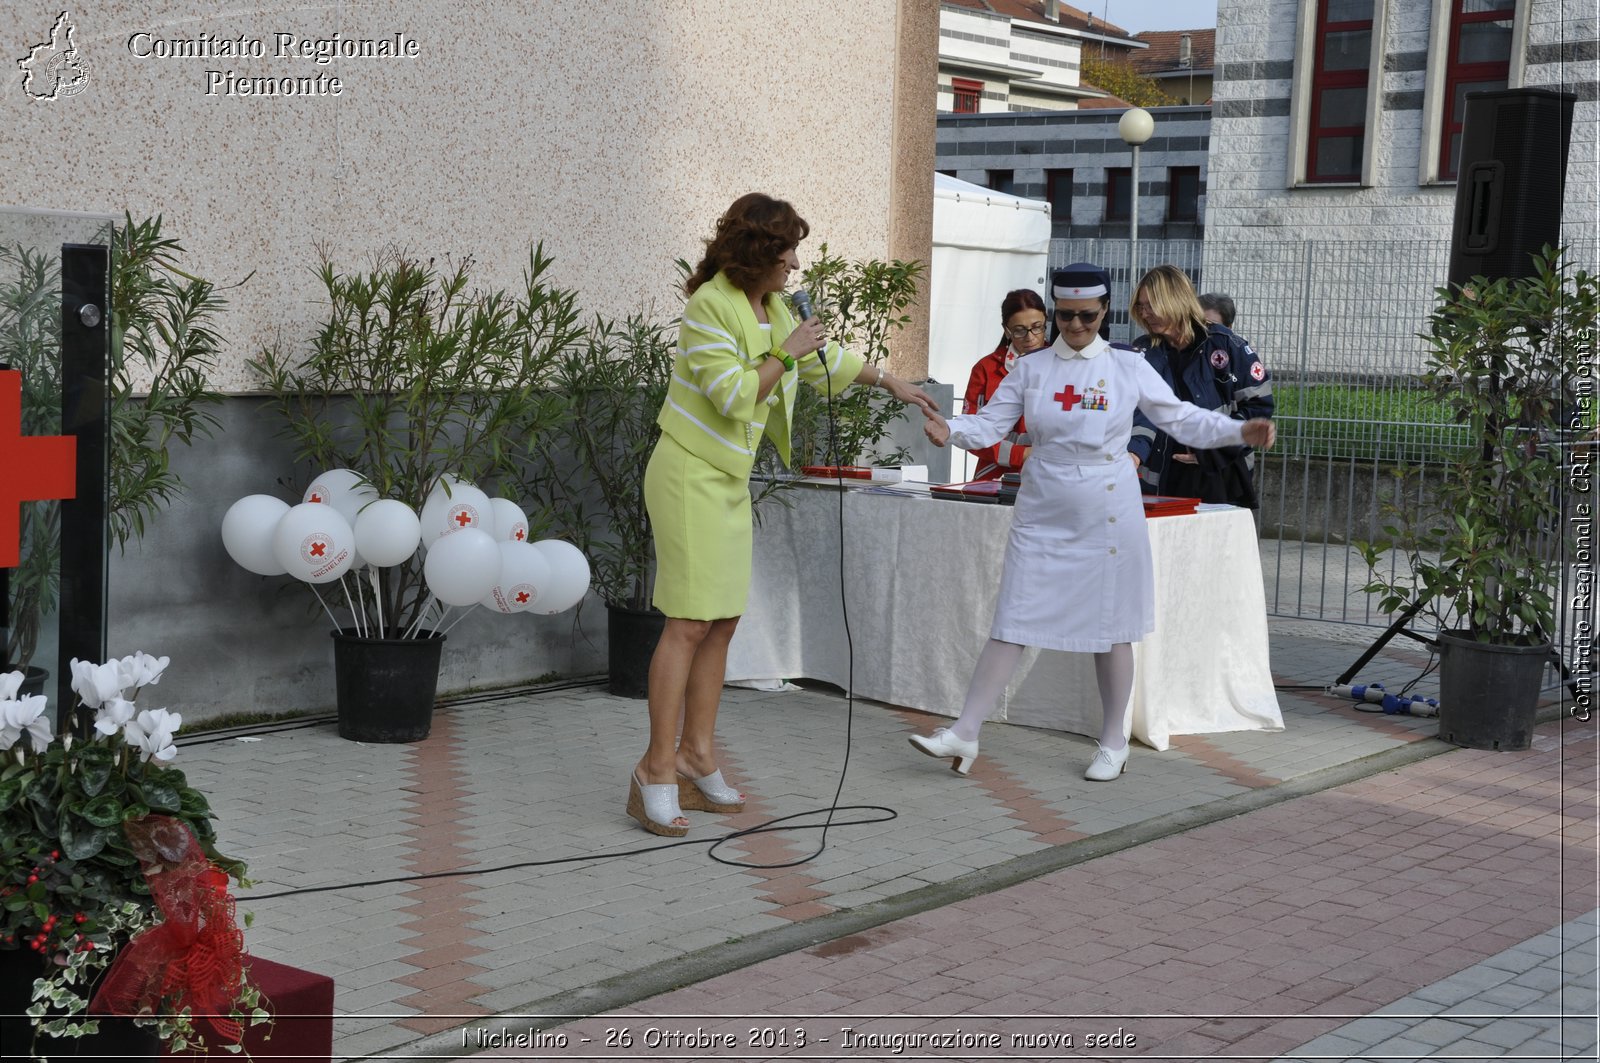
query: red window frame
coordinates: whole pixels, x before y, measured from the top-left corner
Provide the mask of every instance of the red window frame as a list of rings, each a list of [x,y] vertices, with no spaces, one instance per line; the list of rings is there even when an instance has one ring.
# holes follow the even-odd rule
[[[1104,220],[1108,222],[1117,221],[1130,221],[1133,190],[1131,186],[1132,178],[1132,167],[1109,167],[1106,171]],[[1119,214],[1116,192],[1118,185],[1126,182],[1129,186],[1128,207]]]
[[[1454,137],[1462,132],[1464,113],[1458,116],[1454,111],[1457,88],[1462,83],[1497,83],[1502,88],[1509,84],[1510,54],[1504,61],[1464,63],[1460,60],[1460,43],[1463,26],[1477,23],[1504,22],[1514,25],[1515,5],[1497,10],[1470,12],[1462,10],[1468,0],[1450,0],[1451,5],[1447,70],[1442,104],[1444,111],[1441,126],[1439,169],[1441,180],[1452,180],[1458,176],[1458,159],[1452,157],[1451,147]]]
[[[1168,220],[1172,222],[1195,222],[1199,220],[1199,209],[1198,205],[1200,182],[1200,168],[1196,166],[1168,167]],[[1187,213],[1180,212],[1179,181],[1183,177],[1192,178],[1194,194],[1186,203]]]
[[[1322,141],[1326,139],[1353,137],[1360,138],[1365,143],[1365,125],[1323,127],[1321,121],[1321,106],[1324,89],[1359,88],[1370,94],[1370,46],[1367,64],[1357,69],[1329,71],[1325,69],[1325,48],[1330,34],[1365,30],[1371,35],[1373,28],[1373,19],[1330,22],[1328,18],[1330,0],[1319,0],[1315,35],[1316,43],[1311,89],[1310,121],[1305,180],[1311,183],[1346,183],[1359,181],[1361,177],[1359,157],[1356,172],[1319,174],[1318,162]]]
[[[1046,174],[1046,199],[1052,205],[1052,225],[1063,225],[1071,222],[1073,169],[1047,169]]]
[[[982,81],[959,78],[952,78],[953,113],[978,113],[980,109],[980,102],[984,85]]]

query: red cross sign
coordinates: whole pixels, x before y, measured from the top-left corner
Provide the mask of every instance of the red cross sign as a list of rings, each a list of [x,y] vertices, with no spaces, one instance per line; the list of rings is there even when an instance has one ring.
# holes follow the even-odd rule
[[[21,401],[22,373],[16,370],[0,372],[0,549],[0,568],[16,568],[20,562],[20,502],[75,498],[76,438],[71,436],[48,436],[26,437],[21,434]]]
[[[1082,401],[1083,396],[1077,394],[1072,385],[1068,384],[1063,390],[1052,397],[1061,403],[1063,410],[1070,412],[1073,406]]]
[[[459,527],[464,528],[473,523],[473,516],[465,510],[461,510],[453,519],[457,522]]]

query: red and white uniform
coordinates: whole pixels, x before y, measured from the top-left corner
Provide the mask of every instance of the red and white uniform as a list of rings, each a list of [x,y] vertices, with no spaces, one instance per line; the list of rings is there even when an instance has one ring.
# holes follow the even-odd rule
[[[1155,625],[1152,564],[1138,477],[1127,453],[1136,408],[1179,442],[1199,448],[1242,444],[1241,421],[1181,401],[1138,351],[1114,346],[1098,337],[1082,351],[1073,351],[1061,337],[1052,346],[1019,358],[992,397],[978,413],[950,418],[951,441],[969,450],[994,445],[1025,415],[1033,443],[1015,506],[991,638],[1024,645],[1079,652],[1105,652],[1115,643],[1140,641]]]
[[[972,369],[964,400],[963,415],[977,414],[995,395],[1011,367],[1020,356],[1008,340],[979,360]],[[972,451],[978,462],[975,480],[996,480],[1006,473],[1019,471],[1026,457],[1029,443],[1024,419],[1019,419],[1011,431],[998,443]]]

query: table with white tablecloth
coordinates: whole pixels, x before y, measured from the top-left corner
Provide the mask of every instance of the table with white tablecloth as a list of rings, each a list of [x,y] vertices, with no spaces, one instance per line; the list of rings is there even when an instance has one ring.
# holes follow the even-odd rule
[[[859,697],[951,716],[959,713],[976,658],[988,636],[1013,508],[942,500],[907,491],[799,487],[758,506],[751,601],[729,648],[728,681],[807,678],[852,688]],[[1157,629],[1136,647],[1131,734],[1155,749],[1167,749],[1169,735],[1283,729],[1270,671],[1264,593],[1252,513],[1223,507],[1148,521],[1154,565]],[[1101,713],[1091,655],[1029,650],[992,718],[1098,736]],[[1062,589],[1096,609],[1093,586]]]

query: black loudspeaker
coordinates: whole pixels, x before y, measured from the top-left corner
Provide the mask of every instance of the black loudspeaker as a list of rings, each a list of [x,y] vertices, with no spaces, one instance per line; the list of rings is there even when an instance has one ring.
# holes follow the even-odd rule
[[[1491,279],[1524,277],[1533,274],[1533,258],[1546,245],[1559,246],[1566,166],[1575,95],[1546,89],[1527,88],[1469,93],[1466,97],[1448,277],[1453,286],[1480,274]]]

